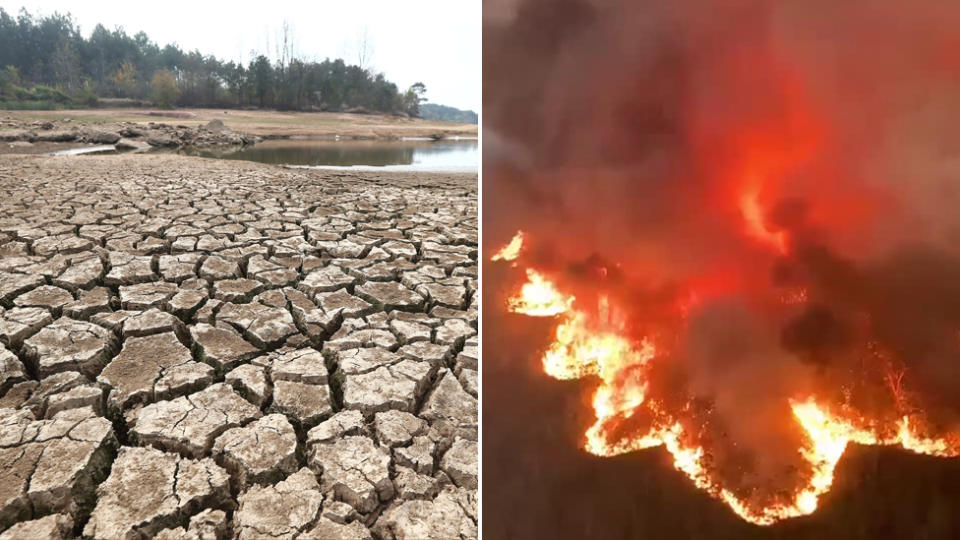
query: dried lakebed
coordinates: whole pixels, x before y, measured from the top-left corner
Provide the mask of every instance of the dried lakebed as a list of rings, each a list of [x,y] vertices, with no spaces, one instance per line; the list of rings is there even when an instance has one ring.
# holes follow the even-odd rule
[[[282,169],[265,165],[163,155],[91,157],[0,156],[0,538],[66,537],[261,538],[469,538],[477,535],[477,175],[364,173]]]

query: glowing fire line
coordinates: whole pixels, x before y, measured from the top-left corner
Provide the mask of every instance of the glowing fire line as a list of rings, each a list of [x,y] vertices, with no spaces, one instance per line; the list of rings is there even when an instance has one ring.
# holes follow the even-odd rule
[[[596,421],[586,432],[585,450],[599,456],[611,456],[662,445],[672,455],[675,468],[687,475],[696,486],[724,502],[739,516],[758,525],[768,525],[783,519],[810,514],[816,510],[819,498],[831,488],[835,467],[850,442],[867,445],[898,445],[913,452],[939,456],[960,456],[960,444],[950,444],[945,440],[927,438],[914,431],[908,416],[902,416],[896,432],[883,436],[863,422],[853,422],[821,405],[812,397],[794,400],[790,404],[795,420],[806,434],[807,445],[797,451],[810,466],[811,474],[807,482],[796,490],[791,503],[755,508],[712,480],[704,461],[704,448],[684,442],[684,427],[652,404],[647,404],[656,419],[649,433],[639,437],[614,440],[605,428],[610,419],[629,418],[646,400],[647,382],[644,378],[644,367],[656,360],[655,345],[648,340],[637,343],[622,335],[622,322],[612,315],[607,299],[601,297],[600,316],[592,321],[585,312],[574,309],[574,297],[565,295],[540,273],[527,269],[528,281],[508,303],[510,311],[531,316],[559,316],[555,339],[544,354],[542,360],[544,371],[553,378],[568,379],[596,376],[602,381],[593,398]]]
[[[523,246],[524,240],[524,235],[523,231],[518,231],[508,244],[491,257],[491,261],[513,261],[517,259]]]

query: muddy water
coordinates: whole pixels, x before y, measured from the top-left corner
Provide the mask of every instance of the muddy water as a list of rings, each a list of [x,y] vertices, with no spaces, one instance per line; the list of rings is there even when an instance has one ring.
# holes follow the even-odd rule
[[[476,172],[479,161],[479,145],[477,140],[453,140],[431,141],[412,140],[390,141],[333,141],[284,139],[266,141],[246,148],[184,148],[177,151],[182,154],[223,159],[254,161],[264,163],[304,167],[458,172]]]

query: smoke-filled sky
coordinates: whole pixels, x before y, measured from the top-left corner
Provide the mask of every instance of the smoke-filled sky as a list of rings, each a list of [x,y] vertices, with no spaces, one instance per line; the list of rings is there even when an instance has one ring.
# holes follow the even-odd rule
[[[275,57],[283,23],[287,23],[292,31],[297,56],[317,60],[340,57],[357,64],[358,43],[365,33],[372,52],[372,68],[382,72],[403,90],[418,81],[425,83],[429,100],[436,103],[479,112],[481,91],[480,68],[480,4],[479,0],[396,2],[386,0],[324,1],[304,2],[283,0],[266,2],[204,2],[173,0],[150,4],[111,1],[81,2],[66,0],[0,0],[0,7],[15,16],[23,7],[33,14],[71,13],[86,38],[98,23],[110,29],[120,25],[131,35],[143,30],[158,44],[176,43],[186,51],[197,49],[204,54],[212,54],[223,60],[249,62],[253,51]]]

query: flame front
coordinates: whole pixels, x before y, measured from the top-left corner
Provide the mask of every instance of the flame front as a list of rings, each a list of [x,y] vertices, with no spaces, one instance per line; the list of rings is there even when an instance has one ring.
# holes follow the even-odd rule
[[[518,231],[508,244],[491,257],[491,261],[513,261],[517,259],[523,246],[524,240],[524,235],[523,231]]]
[[[697,487],[725,503],[741,518],[759,525],[769,525],[783,519],[811,514],[817,509],[819,498],[831,488],[837,464],[850,442],[865,445],[896,445],[917,453],[939,456],[960,456],[960,442],[923,434],[923,416],[902,415],[893,426],[859,417],[853,411],[833,410],[813,396],[798,396],[788,402],[793,418],[803,435],[803,445],[795,450],[806,468],[800,484],[788,487],[792,494],[786,501],[763,505],[737,495],[719,480],[707,458],[707,452],[681,419],[684,411],[666,410],[661,404],[648,400],[649,368],[660,360],[654,342],[648,338],[636,340],[627,335],[623,318],[607,297],[601,296],[596,310],[576,309],[573,296],[562,293],[556,285],[539,272],[528,268],[527,281],[516,296],[509,300],[508,307],[513,312],[531,316],[558,316],[554,340],[543,354],[542,362],[545,373],[557,379],[576,379],[593,376],[600,380],[592,401],[596,422],[586,430],[584,448],[597,456],[612,456],[662,445],[672,455],[674,467],[690,478]],[[625,435],[620,428],[640,416],[650,425],[644,432],[631,431]]]
[[[574,301],[574,297],[562,295],[556,288],[554,284],[548,281],[540,274],[528,268],[527,273],[528,282],[523,285],[519,295],[509,300],[509,306],[511,311],[531,316],[546,317],[558,315],[567,311]]]

